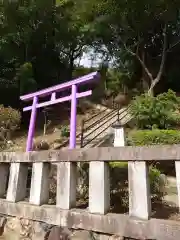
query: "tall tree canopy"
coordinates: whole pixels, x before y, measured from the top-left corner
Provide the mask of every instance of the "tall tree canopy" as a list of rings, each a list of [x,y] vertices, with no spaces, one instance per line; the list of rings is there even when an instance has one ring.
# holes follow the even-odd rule
[[[7,90],[16,94],[10,94],[18,99],[20,94],[24,94],[35,89],[39,89],[50,86],[65,80],[69,80],[75,73],[77,66],[76,62],[88,48],[93,49],[95,53],[102,52],[102,61],[111,61],[108,65],[110,68],[107,87],[113,87],[117,91],[121,91],[122,86],[126,86],[126,89],[138,88],[151,94],[164,90],[170,86],[179,92],[178,79],[180,75],[178,63],[180,59],[179,55],[180,47],[180,0],[144,0],[143,5],[141,0],[59,0],[55,1],[45,0],[22,0],[20,1],[1,1],[0,6],[0,80],[1,103],[9,104],[14,103],[13,97],[7,100]]]
[[[109,54],[114,56],[121,66],[128,67],[127,61],[133,58],[140,64],[142,69],[141,78],[144,84],[144,88],[152,95],[153,90],[156,85],[161,79],[163,74],[168,53],[173,51],[180,41],[179,28],[179,19],[180,15],[179,12],[180,2],[177,0],[172,1],[166,0],[146,0],[142,5],[142,1],[138,0],[124,0],[120,1],[116,0],[101,0],[97,2],[92,0],[92,1],[86,1],[87,7],[92,9],[89,13],[91,16],[92,20],[89,26],[96,32],[95,40],[100,46],[104,44],[108,50]]]

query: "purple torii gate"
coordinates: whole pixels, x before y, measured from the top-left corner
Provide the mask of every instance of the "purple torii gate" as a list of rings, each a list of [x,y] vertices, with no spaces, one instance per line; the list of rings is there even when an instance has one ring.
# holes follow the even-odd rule
[[[35,127],[37,108],[39,108],[51,105],[68,101],[71,101],[71,106],[70,127],[70,139],[69,148],[72,149],[76,147],[76,123],[77,103],[77,99],[79,98],[88,96],[92,94],[92,90],[87,91],[79,93],[78,94],[77,87],[79,85],[87,84],[92,81],[97,80],[101,77],[100,76],[99,72],[94,72],[89,74],[71,81],[41,90],[36,92],[21,96],[20,99],[23,101],[33,101],[32,106],[28,106],[24,108],[23,107],[23,111],[31,111],[31,115],[30,119],[29,128],[26,147],[26,151],[28,152],[32,150]],[[56,98],[56,93],[64,90],[70,88],[71,88],[71,95],[64,97]],[[48,96],[49,95],[51,96],[49,101],[41,102],[43,103],[38,103],[39,98],[42,97]]]

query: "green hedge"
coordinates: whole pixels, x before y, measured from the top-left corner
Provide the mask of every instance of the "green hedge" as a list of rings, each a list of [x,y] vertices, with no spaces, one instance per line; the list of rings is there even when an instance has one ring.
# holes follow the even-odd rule
[[[153,145],[160,144],[158,145],[169,144],[179,144],[180,142],[180,131],[176,130],[163,130],[156,129],[152,130],[138,130],[130,131],[128,134],[127,141],[127,145],[134,146]]]
[[[180,100],[172,90],[168,90],[168,92],[160,94],[155,97],[144,94],[137,96],[136,97],[132,102],[131,107],[130,106],[131,113],[134,117],[134,120],[138,129],[155,129],[153,128],[162,129],[174,129],[178,126],[180,125],[180,116],[179,112]]]

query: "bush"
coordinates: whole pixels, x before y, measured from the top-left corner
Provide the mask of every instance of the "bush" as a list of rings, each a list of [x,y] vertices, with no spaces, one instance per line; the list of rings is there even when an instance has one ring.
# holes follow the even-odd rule
[[[128,162],[110,162],[111,192],[111,210],[116,213],[121,212],[128,209],[129,198],[128,181]],[[78,173],[77,196],[77,204],[79,207],[83,205],[84,206],[88,205],[89,179],[89,164],[87,163],[78,164],[77,173]],[[161,172],[154,166],[149,166],[149,176],[151,192],[151,197],[154,201],[155,199],[161,200],[164,193],[163,191],[164,189],[163,181],[161,179]],[[51,183],[50,198],[51,204],[56,202],[56,170],[54,169],[51,173],[51,177],[50,185]]]
[[[128,208],[129,197],[128,184],[128,163],[126,162],[112,162],[111,164],[110,162],[111,176],[111,207],[112,205],[114,211],[116,212],[120,212],[124,209],[127,210]],[[165,181],[162,181],[162,176],[161,172],[156,166],[150,165],[149,168],[149,179],[150,183],[151,197],[153,201],[157,200],[161,200],[165,193],[164,189],[165,185]]]
[[[21,115],[20,112],[10,107],[5,108],[3,105],[0,105],[0,135],[1,141],[3,141],[5,142],[11,138],[11,134],[17,129],[19,128],[20,123],[21,119]]]
[[[164,145],[169,144],[167,145],[175,144],[179,144],[180,142],[180,131],[176,130],[160,130],[156,129],[154,130],[134,130],[129,132],[128,134],[127,141],[127,145],[135,146],[154,145]],[[159,163],[157,160],[156,164],[158,163],[158,168],[162,170],[164,174],[173,175],[174,177],[175,173],[175,170],[174,161],[170,161],[166,160],[168,161],[160,161]]]
[[[173,144],[179,144],[180,142],[180,131],[176,130],[163,130],[155,129],[153,130],[134,130],[129,132],[128,134],[127,141],[127,145],[134,146],[155,145],[158,144],[158,145]]]
[[[61,131],[61,136],[64,137],[69,137],[70,135],[70,131],[68,126],[62,126]]]
[[[166,93],[160,94],[156,97],[150,96],[146,94],[141,95],[136,97],[131,106],[131,112],[135,119],[136,124],[138,128],[143,129],[153,129],[151,128],[167,129],[172,128],[176,126],[180,123],[180,116],[178,106],[179,108],[179,99],[172,90],[170,90]]]
[[[31,63],[29,62],[25,62],[24,64],[20,66],[19,70],[17,72],[16,79],[19,81],[20,85],[20,93],[21,95],[36,91],[37,89],[37,84],[33,76],[33,67]]]
[[[165,182],[163,182],[162,177],[161,171],[155,166],[151,165],[150,164],[149,171],[149,177],[150,185],[151,195],[152,199],[161,200],[162,200],[162,198],[165,194]]]

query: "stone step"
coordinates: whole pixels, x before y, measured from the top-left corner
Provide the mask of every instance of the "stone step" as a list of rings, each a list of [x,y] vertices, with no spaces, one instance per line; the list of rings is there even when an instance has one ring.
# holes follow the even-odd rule
[[[97,118],[95,122],[102,119],[102,121],[99,122],[94,126],[87,131],[86,131],[84,135],[85,139],[84,141],[85,145],[87,142],[86,148],[95,147],[99,146],[99,144],[107,139],[107,136],[113,133],[113,129],[111,127],[117,120],[117,115],[116,111],[113,112],[108,115],[108,116],[103,119],[101,118],[103,118],[102,116],[98,118]],[[128,120],[127,111],[125,111],[125,108],[124,108],[120,110],[120,121],[123,125]],[[80,136],[77,140],[77,144],[80,144]],[[108,111],[110,112],[113,110],[109,110],[108,108],[108,110],[105,115],[106,115]],[[91,141],[89,144],[87,143],[90,141]]]

